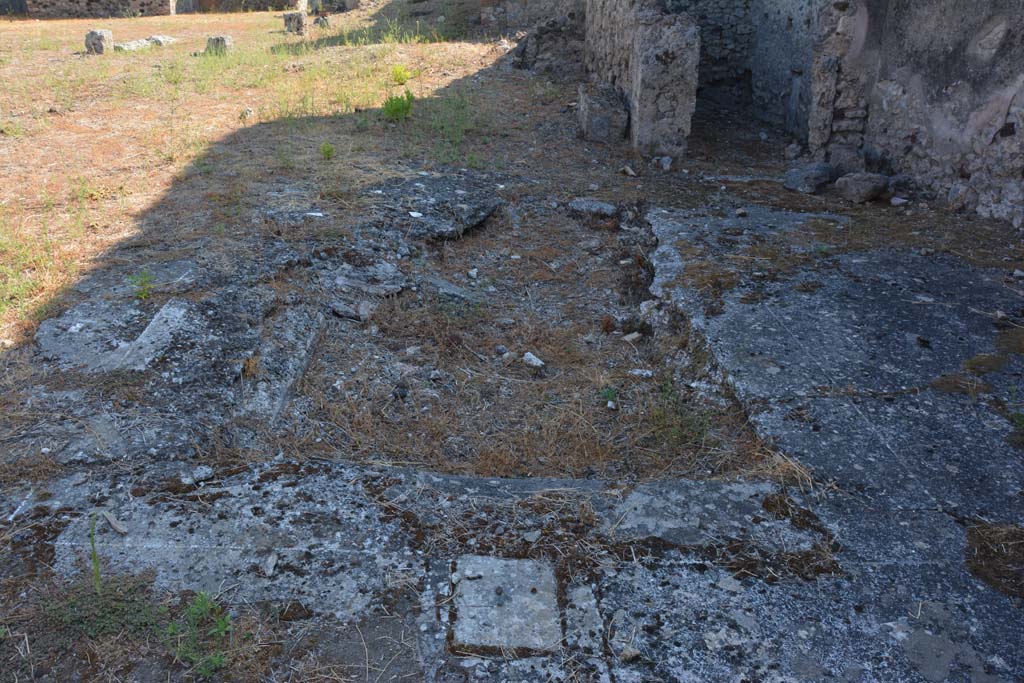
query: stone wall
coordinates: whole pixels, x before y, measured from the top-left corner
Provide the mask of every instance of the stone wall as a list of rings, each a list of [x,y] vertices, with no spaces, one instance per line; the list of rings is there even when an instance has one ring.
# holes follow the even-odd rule
[[[990,0],[984,3],[964,3],[959,0],[860,0],[828,6],[821,17],[822,34],[814,64],[814,96],[809,139],[812,151],[843,168],[865,166],[908,174],[944,199],[952,209],[976,209],[983,215],[1009,220],[1019,227],[1024,225],[1024,3],[1020,0]]]
[[[177,0],[26,0],[26,8],[30,16],[37,18],[98,18],[167,15],[176,13]]]
[[[0,0],[0,16],[15,15],[23,14],[27,11],[24,0]]]
[[[751,21],[750,0],[666,0],[667,11],[686,13],[701,29],[701,49],[700,82],[702,86],[748,80],[750,71],[750,57],[753,40],[754,28]]]
[[[307,0],[13,0],[18,3],[32,16],[38,18],[98,18],[164,15],[197,12],[276,11],[289,10],[303,10],[307,8]],[[0,9],[3,2],[11,2],[12,0],[0,0]]]
[[[585,11],[585,64],[592,81],[610,86],[623,95],[630,112],[629,127],[631,140],[635,149],[645,154],[677,155],[684,153],[696,102],[701,41],[699,27],[685,14],[667,13],[659,4],[650,0],[587,0]]]
[[[815,43],[820,34],[818,19],[822,7],[833,4],[832,0],[751,0],[750,14],[753,28],[749,58],[753,102],[758,113],[766,120],[782,126],[791,133],[802,139],[806,136],[811,100],[811,77]]]
[[[573,14],[582,14],[584,0],[481,0],[481,22],[485,27],[502,31],[511,31],[530,28],[551,19],[556,19]]]

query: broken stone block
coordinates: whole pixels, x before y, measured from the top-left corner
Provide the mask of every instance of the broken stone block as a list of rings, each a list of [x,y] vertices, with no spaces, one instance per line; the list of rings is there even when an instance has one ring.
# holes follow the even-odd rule
[[[816,162],[795,167],[786,173],[783,180],[784,187],[790,190],[810,194],[816,193],[835,179],[835,171],[831,165],[821,162]]]
[[[455,647],[471,650],[485,648],[506,651],[526,650],[534,652],[553,651],[560,647],[562,638],[561,620],[557,600],[557,586],[552,566],[545,561],[506,559],[483,556],[464,555],[459,558],[452,579],[455,589],[456,618],[453,634]]]
[[[114,45],[114,50],[120,52],[128,52],[137,51],[150,48],[153,45],[146,39],[139,39],[135,40],[122,43],[118,43]]]
[[[146,40],[154,46],[162,47],[170,45],[178,41],[176,38],[169,36],[157,34],[149,37]]]
[[[652,11],[639,13],[637,30],[633,41],[630,71],[630,125],[633,148],[643,154],[679,156],[685,151],[696,104],[701,39],[699,27],[685,14],[664,14]]]
[[[572,200],[569,204],[570,211],[577,216],[584,217],[613,218],[618,214],[618,207],[611,203],[588,197],[583,197]]]
[[[836,180],[836,187],[842,197],[851,202],[856,203],[866,203],[879,197],[888,187],[888,177],[883,175],[871,173],[850,173]]]
[[[208,37],[207,41],[207,45],[205,53],[208,55],[224,55],[228,53],[233,44],[233,39],[227,35],[218,35]]]
[[[319,28],[324,29],[330,28],[330,24],[329,17],[325,16],[318,16],[314,21],[314,25]]]
[[[587,140],[606,143],[618,143],[626,137],[629,123],[628,112],[621,96],[611,86],[596,86],[586,84],[579,86],[578,105],[578,124],[580,137]]]
[[[307,26],[307,15],[304,11],[284,13],[284,23],[286,32],[290,33],[294,33],[301,36],[306,34]]]
[[[113,31],[102,29],[100,30],[92,30],[87,33],[85,39],[85,46],[87,54],[102,54],[114,50]]]

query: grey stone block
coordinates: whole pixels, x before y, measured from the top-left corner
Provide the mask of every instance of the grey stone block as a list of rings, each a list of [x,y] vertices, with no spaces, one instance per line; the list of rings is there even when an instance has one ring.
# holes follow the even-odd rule
[[[557,586],[553,569],[547,562],[531,560],[514,560],[472,555],[459,557],[453,578],[457,616],[454,628],[454,646],[472,649],[551,651],[560,648],[562,636],[560,617],[557,601]]]
[[[579,87],[578,110],[578,124],[580,136],[587,140],[608,143],[620,142],[626,137],[629,122],[627,109],[622,98],[613,88],[606,86],[602,87],[585,84]]]
[[[286,32],[290,33],[294,33],[298,35],[305,35],[307,28],[307,16],[305,11],[284,13],[284,23]]]
[[[229,52],[233,44],[233,39],[227,35],[218,35],[214,36],[210,36],[207,40],[206,54],[211,55],[223,55]]]
[[[87,33],[85,39],[85,44],[86,52],[90,54],[103,54],[114,49],[113,33],[109,30],[101,29],[99,30],[92,30]]]

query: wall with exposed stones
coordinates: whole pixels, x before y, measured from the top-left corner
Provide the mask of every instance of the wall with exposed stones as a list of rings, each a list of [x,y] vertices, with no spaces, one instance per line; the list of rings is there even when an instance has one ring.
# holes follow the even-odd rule
[[[685,12],[701,29],[701,50],[700,81],[702,86],[748,80],[750,70],[750,55],[754,31],[750,11],[750,0],[666,0],[666,10],[673,12]]]
[[[814,64],[814,92],[809,134],[810,147],[821,157],[844,169],[866,167],[908,174],[957,209],[976,209],[979,213],[1024,225],[1024,3],[1020,0],[989,0],[984,3],[964,3],[959,0],[861,0],[827,6],[821,20],[822,34]]]
[[[823,6],[832,4],[831,0],[751,0],[750,16],[753,27],[749,57],[753,103],[757,112],[765,119],[777,124],[801,138],[805,136],[809,119],[811,74],[815,45],[820,34],[818,19]]]
[[[26,0],[26,8],[29,15],[36,18],[101,18],[164,15],[175,14],[177,9],[177,0]]]
[[[19,3],[32,16],[38,18],[100,18],[162,15],[197,12],[274,11],[306,8],[308,0],[12,0]],[[0,0],[0,9],[4,2],[13,2],[10,0]]]
[[[622,94],[629,108],[629,133],[634,148],[644,154],[673,156],[685,152],[697,96],[701,41],[699,28],[686,14],[668,13],[660,4],[647,0],[587,0],[585,15],[585,66],[592,80],[610,86]]]
[[[24,14],[27,11],[24,0],[0,0],[0,16]]]
[[[574,13],[582,14],[584,0],[481,0],[480,18],[483,25],[489,28],[502,31],[530,28],[551,19],[564,17]]]

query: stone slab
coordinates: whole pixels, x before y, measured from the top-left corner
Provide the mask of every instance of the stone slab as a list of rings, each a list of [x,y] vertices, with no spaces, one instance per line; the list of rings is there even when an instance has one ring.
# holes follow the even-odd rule
[[[471,555],[459,557],[452,579],[455,586],[455,608],[457,614],[453,632],[453,649],[513,651],[517,650],[544,651],[556,650],[561,646],[562,634],[557,598],[557,586],[552,565],[542,561],[508,559]]]
[[[752,418],[760,431],[771,436],[780,448],[815,472],[821,480],[827,480],[881,509],[914,508],[944,509],[958,514],[1024,523],[1024,469],[1019,452],[1006,442],[1012,425],[986,405],[966,397],[927,390],[912,395],[893,397],[841,397],[777,403]]]
[[[42,322],[36,336],[36,340],[43,354],[58,361],[65,367],[80,367],[90,372],[106,372],[120,370],[144,370],[170,346],[175,336],[187,330],[194,334],[203,327],[202,321],[192,314],[190,303],[172,299],[160,308],[138,333],[134,332],[145,319],[145,313],[136,305],[129,303],[113,305],[106,301],[86,302],[70,310],[58,318]]]

